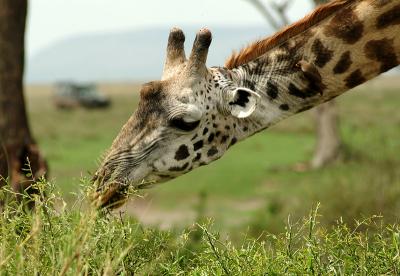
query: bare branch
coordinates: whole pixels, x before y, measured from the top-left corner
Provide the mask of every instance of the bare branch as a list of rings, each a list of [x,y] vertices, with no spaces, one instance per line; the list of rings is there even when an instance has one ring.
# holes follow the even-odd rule
[[[280,29],[281,27],[289,24],[290,22],[286,14],[286,12],[292,2],[292,0],[273,1],[269,2],[271,3],[270,6],[272,8],[279,18],[279,20],[276,20],[269,10],[268,11],[267,6],[262,3],[261,0],[246,0],[249,2],[255,7],[272,27],[276,30]]]
[[[290,23],[288,17],[287,18],[286,12],[292,2],[292,0],[285,0],[278,3],[277,1],[273,1],[271,2],[271,6],[278,15],[279,16],[281,21],[284,24],[282,25],[287,25]]]
[[[269,23],[274,29],[279,29],[281,26],[274,18],[271,14],[267,9],[265,5],[262,4],[260,0],[246,0],[249,2],[254,6]]]

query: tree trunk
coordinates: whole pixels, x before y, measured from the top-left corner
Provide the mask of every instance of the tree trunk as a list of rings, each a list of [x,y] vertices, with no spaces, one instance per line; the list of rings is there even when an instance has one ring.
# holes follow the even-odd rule
[[[315,117],[316,121],[317,141],[313,158],[310,165],[314,168],[319,168],[324,166],[334,161],[339,157],[341,149],[341,141],[338,128],[339,123],[336,102],[332,100],[317,107],[314,112]]]
[[[18,193],[25,191],[29,193],[35,192],[31,185],[34,179],[44,174],[47,170],[47,166],[45,161],[42,157],[36,144],[30,132],[24,101],[23,92],[24,52],[24,44],[25,26],[27,10],[27,0],[0,0],[0,188],[10,183],[13,190]],[[26,169],[32,170],[32,176],[26,177],[27,173]],[[0,198],[0,208],[4,202],[5,198]],[[31,163],[27,168],[27,159]]]
[[[316,120],[317,141],[316,146],[314,150],[314,155],[311,162],[311,168],[319,168],[329,164],[334,161],[340,156],[341,146],[341,139],[338,124],[339,124],[337,112],[337,107],[335,101],[331,101],[323,104],[316,107],[314,113]],[[314,0],[315,6],[329,2],[326,0]]]

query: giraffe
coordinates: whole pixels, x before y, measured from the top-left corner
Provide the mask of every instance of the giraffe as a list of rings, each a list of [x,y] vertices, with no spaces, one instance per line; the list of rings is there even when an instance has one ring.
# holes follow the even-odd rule
[[[230,56],[224,66],[206,68],[207,53],[212,39],[209,29],[202,29],[197,33],[189,58],[185,57],[184,46],[185,36],[179,28],[173,28],[169,35],[165,62],[161,80],[144,84],[141,90],[138,108],[123,127],[93,177],[95,192],[93,197],[98,206],[118,207],[124,202],[129,186],[139,189],[169,180],[220,158],[234,144],[288,117],[330,100],[358,85],[400,64],[400,0],[336,0],[317,8],[306,17],[271,36],[253,43]]]

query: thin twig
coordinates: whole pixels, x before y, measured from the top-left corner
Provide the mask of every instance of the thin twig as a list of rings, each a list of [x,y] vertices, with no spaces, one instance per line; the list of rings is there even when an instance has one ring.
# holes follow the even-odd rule
[[[60,276],[61,276],[65,275],[68,270],[70,267],[73,261],[80,256],[80,253],[79,252],[75,252],[75,253],[65,264],[60,274]]]
[[[201,226],[202,225],[198,225],[206,234],[208,242],[210,245],[212,250],[218,261],[227,275],[231,275],[229,271],[222,260],[220,255],[219,254],[212,241],[211,235],[208,232],[206,228]]]

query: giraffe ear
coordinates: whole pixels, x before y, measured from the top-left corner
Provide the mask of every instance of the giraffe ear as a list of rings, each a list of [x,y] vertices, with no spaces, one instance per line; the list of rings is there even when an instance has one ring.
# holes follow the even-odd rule
[[[242,87],[237,87],[230,91],[230,96],[231,100],[228,103],[230,113],[234,116],[238,118],[245,118],[251,115],[254,111],[260,98],[260,95],[254,91],[250,89]]]

